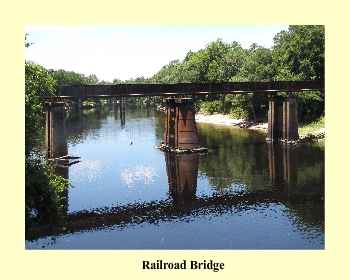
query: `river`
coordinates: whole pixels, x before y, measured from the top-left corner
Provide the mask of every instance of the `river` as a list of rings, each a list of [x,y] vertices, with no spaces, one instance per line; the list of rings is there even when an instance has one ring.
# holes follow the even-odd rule
[[[207,153],[175,156],[153,148],[163,141],[165,113],[151,109],[126,107],[125,125],[109,104],[100,108],[68,113],[65,126],[68,154],[81,157],[80,162],[61,169],[62,175],[70,179],[74,187],[67,190],[64,202],[66,220],[64,230],[49,236],[39,234],[25,241],[25,249],[325,249],[324,187],[325,143],[309,142],[289,147],[267,143],[263,132],[248,130],[220,124],[196,123],[200,145],[209,149]]]

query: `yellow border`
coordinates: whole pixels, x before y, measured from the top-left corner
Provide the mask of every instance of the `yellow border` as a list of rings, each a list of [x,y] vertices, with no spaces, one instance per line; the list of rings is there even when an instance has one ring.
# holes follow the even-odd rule
[[[295,1],[291,2],[271,1],[250,1],[239,4],[235,1],[139,1],[50,1],[33,1],[14,1],[2,4],[1,33],[1,73],[2,101],[1,112],[2,182],[2,206],[1,217],[2,269],[3,279],[96,279],[107,278],[111,279],[136,277],[153,279],[186,277],[219,277],[225,279],[344,279],[348,276],[348,258],[342,254],[348,250],[346,227],[348,218],[346,215],[349,184],[344,176],[348,171],[344,162],[347,158],[347,133],[337,138],[336,127],[343,132],[347,131],[347,75],[347,44],[344,40],[348,37],[347,8],[336,1],[327,4],[316,1]],[[191,251],[24,251],[24,169],[19,167],[23,164],[24,99],[23,66],[24,58],[23,37],[25,24],[206,24],[326,24],[326,111],[327,119],[326,180],[326,250],[322,251]],[[225,262],[226,269],[217,273],[207,271],[141,271],[141,260],[153,258],[170,260],[195,259],[212,259]]]

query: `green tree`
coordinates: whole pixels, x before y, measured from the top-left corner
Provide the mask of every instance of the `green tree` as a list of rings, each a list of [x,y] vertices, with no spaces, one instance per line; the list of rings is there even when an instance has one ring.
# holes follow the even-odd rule
[[[39,226],[53,226],[57,224],[61,217],[60,193],[68,183],[68,180],[63,178],[55,173],[53,166],[45,160],[40,142],[38,140],[43,131],[41,123],[42,104],[39,100],[38,96],[43,95],[52,95],[55,88],[55,81],[50,71],[35,63],[26,61],[25,64],[25,216],[26,230]]]
[[[272,51],[253,42],[249,50],[246,50],[240,66],[235,75],[230,78],[230,82],[255,82],[272,81],[275,73],[272,64]],[[231,113],[236,117],[252,118],[257,119],[255,118],[266,116],[268,108],[268,100],[266,96],[261,94],[246,94],[244,95],[234,95],[228,96],[226,102],[230,102]]]
[[[241,66],[238,70],[235,76],[231,77],[231,81],[242,81],[253,82],[272,81],[274,77],[275,73],[272,64],[272,50],[266,48],[253,43],[248,51],[245,52],[245,58],[241,64]]]
[[[53,70],[53,75],[56,81],[57,85],[76,85],[93,84],[93,82],[97,79],[96,75],[91,75],[88,77],[82,74],[77,73],[73,71],[68,71],[61,69],[57,70]]]
[[[98,77],[94,74],[90,74],[87,78],[87,79],[89,82],[89,84],[94,85],[95,85],[99,83],[99,81]]]
[[[325,80],[325,27],[322,25],[293,25],[288,27],[288,31],[284,31],[277,34],[274,39],[273,56],[273,66],[275,70],[275,80]],[[324,92],[304,92],[298,94],[298,113],[299,121],[311,121],[323,115],[324,115]]]
[[[161,68],[152,78],[151,76],[151,81],[154,83],[177,83],[182,82],[184,81],[182,73],[183,65],[179,60],[175,60],[171,61],[166,65]]]
[[[112,84],[123,84],[123,81],[118,78],[114,78],[116,79],[113,79]]]
[[[207,44],[205,48],[196,52],[188,51],[183,61],[175,60],[166,65],[151,78],[153,83],[186,83],[217,82],[245,82],[278,81],[324,79],[324,26],[290,26],[288,31],[283,31],[277,34],[274,39],[274,45],[272,49],[260,46],[256,43],[252,44],[249,49],[243,49],[237,41],[230,44],[224,42],[220,39]],[[201,110],[208,113],[229,113],[236,117],[251,118],[266,117],[268,109],[268,100],[266,95],[260,94],[252,94],[238,95],[228,94],[226,95],[210,95],[198,97]],[[298,100],[298,109],[300,120],[316,118],[324,113],[324,93],[316,92],[314,93],[300,93]]]
[[[35,152],[38,147],[38,143],[37,139],[42,132],[41,119],[42,105],[38,97],[42,95],[48,96],[53,95],[54,89],[56,84],[54,79],[50,73],[46,69],[39,65],[32,62],[26,61],[25,64],[25,153],[26,157],[30,157],[31,153]]]
[[[276,80],[324,80],[325,76],[325,29],[323,25],[293,25],[289,27],[288,31],[283,31],[277,34],[274,39],[273,56],[273,64],[276,70]]]

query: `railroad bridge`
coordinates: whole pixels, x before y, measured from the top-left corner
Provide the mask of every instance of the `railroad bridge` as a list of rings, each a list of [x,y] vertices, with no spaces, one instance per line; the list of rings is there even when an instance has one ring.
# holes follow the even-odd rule
[[[167,115],[164,133],[164,146],[173,150],[184,149],[197,149],[199,146],[196,127],[194,106],[195,96],[215,94],[243,94],[247,93],[262,94],[267,94],[269,99],[268,126],[266,141],[276,142],[283,139],[288,141],[299,140],[296,99],[295,93],[307,91],[324,91],[324,81],[281,81],[279,82],[236,82],[214,83],[191,83],[169,84],[129,84],[107,85],[83,85],[59,86],[55,95],[51,96],[41,96],[38,98],[49,101],[46,104],[46,135],[50,140],[52,137],[52,124],[60,120],[63,110],[63,99],[76,99],[78,103],[78,108],[82,108],[83,99],[90,98],[120,98],[120,105],[121,111],[124,110],[124,97],[150,96],[163,96],[164,100],[167,104]],[[53,157],[52,147],[48,147],[50,157]],[[277,93],[285,93],[285,95],[277,95]]]
[[[208,197],[196,196],[199,154],[179,155],[172,153],[165,153],[166,170],[168,175],[169,191],[173,199],[172,203],[166,200],[162,201],[120,206],[104,209],[98,209],[88,212],[80,212],[68,214],[68,199],[62,201],[64,215],[66,216],[64,226],[67,230],[63,233],[89,230],[112,225],[121,225],[146,222],[156,222],[172,218],[183,213],[199,213],[203,210],[207,212],[219,207],[224,211],[240,205],[244,202],[248,205],[253,205],[258,202],[271,201],[289,201],[294,198],[298,202],[300,197],[305,195],[292,188],[283,186],[294,186],[297,181],[298,168],[297,149],[272,144],[281,137],[294,137],[298,127],[297,121],[296,100],[295,92],[310,91],[324,91],[324,82],[273,82],[269,83],[236,83],[157,85],[107,85],[60,86],[55,96],[40,96],[46,103],[46,136],[49,144],[47,148],[49,159],[67,155],[68,151],[65,130],[65,115],[62,99],[77,99],[79,104],[85,98],[107,98],[111,97],[120,98],[120,108],[123,109],[123,98],[137,96],[164,96],[168,106],[165,127],[164,140],[175,147],[193,143],[189,141],[185,143],[180,142],[188,140],[188,134],[192,133],[191,137],[197,139],[193,96],[204,94],[239,94],[246,93],[269,94],[268,130],[267,139],[270,176],[273,188],[256,192]],[[35,239],[46,236],[44,229],[37,232],[26,231],[26,239]],[[59,174],[68,179],[68,168],[58,166]],[[321,199],[325,195],[312,192],[308,195]],[[277,92],[286,92],[286,96],[278,96]],[[68,198],[68,188],[66,188],[64,197]],[[172,137],[176,135],[176,128],[178,138]]]

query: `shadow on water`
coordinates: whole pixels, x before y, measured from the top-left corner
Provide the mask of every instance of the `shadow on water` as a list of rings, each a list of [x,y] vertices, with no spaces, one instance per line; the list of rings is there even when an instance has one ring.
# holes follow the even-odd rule
[[[323,148],[311,147],[308,143],[297,146],[284,146],[277,144],[266,143],[263,135],[255,135],[246,131],[238,129],[218,128],[214,131],[212,125],[200,124],[198,132],[200,142],[210,150],[207,154],[199,154],[177,155],[170,153],[164,153],[165,163],[164,168],[168,178],[168,197],[164,199],[140,202],[136,202],[110,207],[101,207],[90,210],[79,211],[68,214],[67,210],[68,200],[63,201],[65,218],[62,229],[54,234],[57,235],[106,228],[113,226],[123,228],[142,223],[157,224],[187,216],[197,216],[232,212],[239,213],[243,209],[276,203],[283,204],[294,219],[293,222],[300,228],[314,226],[324,233],[324,171]],[[105,118],[114,112],[107,109],[72,114],[67,120],[67,129],[74,129],[75,133],[67,133],[71,143],[78,142],[88,134],[98,133],[99,124],[98,119]],[[198,193],[197,188],[198,179],[208,181],[213,191],[210,195]],[[51,233],[39,231],[26,231],[26,240],[34,240],[44,237]],[[58,167],[57,171],[64,177],[68,179],[69,167]],[[161,117],[155,133],[162,133],[161,124]],[[316,152],[309,153],[308,149],[316,149]],[[68,197],[68,192],[63,195]]]
[[[216,186],[216,192],[211,196],[196,194],[198,173],[206,174],[205,177],[211,177],[206,172],[207,166],[202,166],[200,172],[198,169],[200,161],[207,161],[211,154],[203,155],[196,154],[182,155],[176,155],[172,153],[164,153],[166,170],[168,178],[169,198],[163,200],[126,204],[113,207],[103,207],[94,209],[90,211],[80,211],[66,215],[63,226],[64,230],[56,233],[56,235],[103,228],[112,226],[127,227],[133,224],[149,223],[156,224],[189,215],[194,216],[212,213],[238,212],[247,207],[273,203],[283,203],[293,215],[297,217],[294,222],[302,228],[306,225],[318,226],[324,232],[324,202],[323,175],[319,176],[318,170],[322,170],[322,166],[315,166],[311,168],[303,168],[307,159],[299,156],[305,147],[284,147],[280,145],[267,143],[265,147],[268,156],[266,160],[269,166],[269,185],[263,184],[260,189],[254,182],[246,183],[246,188],[236,190],[232,192],[225,192],[218,183],[221,175],[217,174],[210,179]],[[27,232],[27,240],[33,240],[48,235],[44,231]],[[224,180],[231,180],[235,184],[243,184],[244,176],[239,179],[226,173]],[[63,177],[68,178],[68,168],[57,169]],[[264,182],[259,176],[265,177],[266,173],[253,177],[259,182]],[[220,169],[221,165],[216,165],[216,169]],[[313,177],[313,168],[317,169]]]

